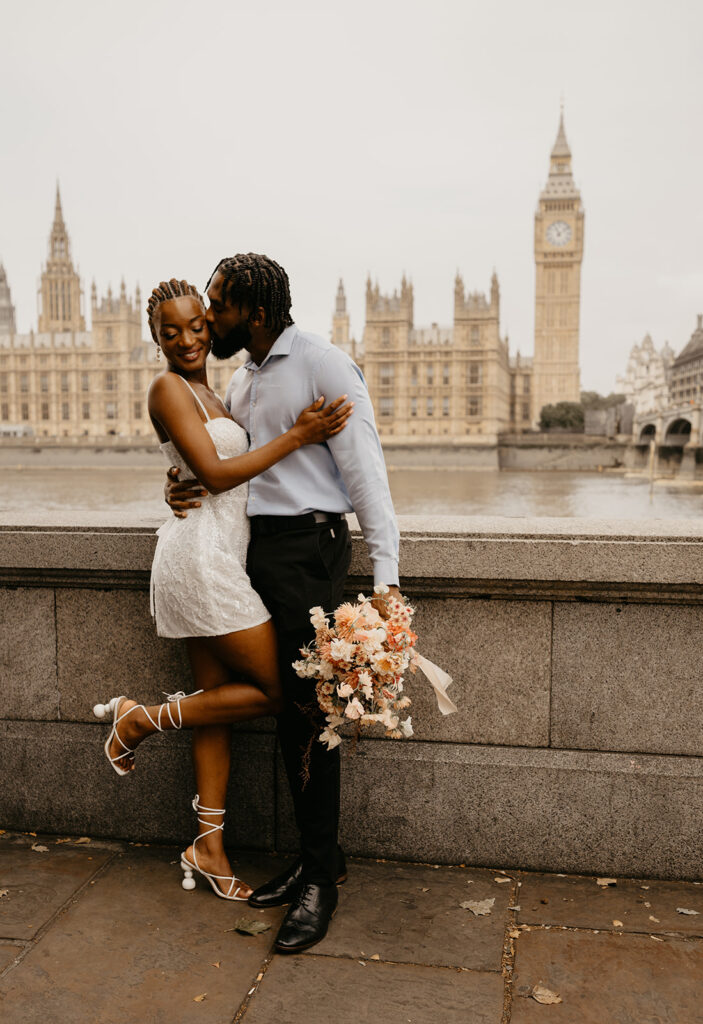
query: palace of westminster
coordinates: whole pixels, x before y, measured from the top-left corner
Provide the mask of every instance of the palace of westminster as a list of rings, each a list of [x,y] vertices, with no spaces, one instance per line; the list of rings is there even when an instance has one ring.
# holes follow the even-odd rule
[[[520,431],[536,426],[543,406],[561,401],[579,401],[579,328],[580,276],[584,237],[584,213],[571,170],[571,157],[562,118],[550,160],[549,175],[535,214],[534,246],[536,279],[534,358],[510,357],[507,338],[500,336],[500,285],[494,271],[488,295],[467,291],[460,275],[454,282],[454,326],[414,327],[412,284],[403,278],[400,290],[385,296],[369,279],[366,290],[366,321],[361,344],[352,339],[343,284],[339,281],[331,338],[361,366],[369,386],[381,438],[390,444],[479,444],[505,431]],[[94,283],[91,290],[91,330],[86,330],[80,278],[74,267],[57,187],[55,214],[40,285],[38,331],[16,334],[14,309],[4,268],[0,264],[0,436],[15,433],[55,439],[153,438],[145,397],[150,379],[164,365],[156,360],[154,344],[142,339],[141,295],[138,286],[132,300],[122,282],[119,295],[98,296]],[[238,358],[213,364],[209,383],[222,394]]]

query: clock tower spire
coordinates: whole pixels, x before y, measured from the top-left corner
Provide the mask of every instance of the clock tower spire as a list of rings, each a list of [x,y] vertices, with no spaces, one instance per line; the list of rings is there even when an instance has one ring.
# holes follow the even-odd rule
[[[566,136],[562,109],[557,136],[550,155],[550,168],[547,182],[540,195],[535,218],[534,248],[536,267],[536,282],[533,404],[533,422],[538,425],[542,406],[563,401],[580,402],[579,348],[580,280],[584,235],[584,214],[579,191],[573,180],[570,149]]]

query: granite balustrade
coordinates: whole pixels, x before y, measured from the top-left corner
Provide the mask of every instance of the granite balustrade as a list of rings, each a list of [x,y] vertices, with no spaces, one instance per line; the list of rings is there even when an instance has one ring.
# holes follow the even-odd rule
[[[371,737],[344,748],[341,840],[349,853],[364,856],[552,871],[703,879],[703,723],[700,667],[703,662],[703,526],[694,521],[608,522],[595,520],[401,517],[401,585],[415,605],[420,652],[452,673],[457,714],[443,718],[422,675],[408,676],[415,736],[410,742]],[[47,513],[22,518],[5,513],[0,522],[0,828],[125,838],[137,842],[188,841],[195,823],[190,803],[194,790],[187,731],[156,736],[139,749],[136,772],[120,779],[106,766],[102,750],[106,727],[93,719],[92,705],[118,693],[157,703],[167,693],[192,687],[184,645],[157,637],[149,613],[148,579],[158,522],[125,522],[121,514]],[[271,719],[236,727],[226,838],[242,848],[294,850],[297,837]],[[355,530],[349,595],[370,589],[370,566],[362,539]]]

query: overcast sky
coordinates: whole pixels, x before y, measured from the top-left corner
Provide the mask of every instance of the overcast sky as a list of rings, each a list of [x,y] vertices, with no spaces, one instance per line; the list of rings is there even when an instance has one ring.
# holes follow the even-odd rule
[[[36,289],[53,213],[55,181],[60,178],[65,216],[87,295],[93,276],[102,291],[125,275],[130,292],[138,279],[145,294],[163,277],[185,277],[202,286],[218,259],[238,251],[264,251],[284,264],[291,277],[295,320],[306,329],[328,335],[337,279],[344,278],[355,336],[363,331],[366,273],[391,292],[406,271],[415,285],[415,324],[452,323],[454,274],[459,268],[469,289],[487,291],[494,266],[502,289],[502,332],[509,334],[511,351],[533,352],[534,284],[533,219],[564,97],[566,129],[586,213],[581,322],[582,387],[609,391],[633,344],[650,331],[657,347],[668,339],[679,352],[703,310],[703,4],[698,0],[481,0],[356,0],[344,4],[329,0],[214,0],[198,6],[171,0],[123,0],[117,5],[84,0],[26,0],[4,15],[0,70],[0,258],[6,267],[22,332],[36,326]]]

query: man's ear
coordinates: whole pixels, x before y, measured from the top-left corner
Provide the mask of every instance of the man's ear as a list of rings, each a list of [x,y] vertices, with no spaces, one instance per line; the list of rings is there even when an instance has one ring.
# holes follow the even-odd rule
[[[248,318],[251,325],[256,327],[261,328],[266,326],[266,315],[263,307],[258,307],[251,312]]]

